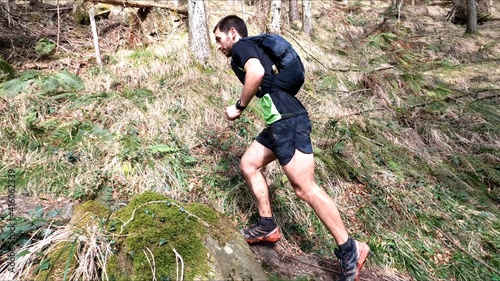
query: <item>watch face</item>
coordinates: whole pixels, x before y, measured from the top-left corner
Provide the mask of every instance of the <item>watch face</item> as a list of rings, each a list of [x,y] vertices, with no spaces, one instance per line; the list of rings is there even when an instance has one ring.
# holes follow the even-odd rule
[[[244,110],[246,107],[245,106],[241,106],[241,100],[238,100],[236,104],[236,108],[240,110]]]

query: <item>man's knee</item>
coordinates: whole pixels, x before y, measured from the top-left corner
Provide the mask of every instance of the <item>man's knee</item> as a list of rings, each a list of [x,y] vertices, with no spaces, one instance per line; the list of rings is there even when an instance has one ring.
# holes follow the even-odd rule
[[[302,189],[298,187],[294,187],[296,186],[292,187],[294,188],[294,192],[297,197],[302,200],[305,200],[307,198],[306,195],[307,193]]]
[[[247,157],[243,156],[240,161],[240,168],[242,171],[244,175],[250,174],[254,172],[255,172],[256,169],[251,161]]]
[[[308,203],[315,198],[318,193],[319,189],[319,187],[313,182],[314,183],[300,184],[295,184],[291,183],[292,186],[294,190],[295,195],[300,199]]]

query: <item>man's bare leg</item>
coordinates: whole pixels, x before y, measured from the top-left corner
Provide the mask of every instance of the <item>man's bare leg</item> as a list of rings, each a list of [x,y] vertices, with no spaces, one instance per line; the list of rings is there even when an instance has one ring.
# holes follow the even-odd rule
[[[247,150],[243,156],[241,162],[241,168],[248,184],[255,198],[259,214],[258,224],[250,228],[242,230],[246,240],[248,243],[267,242],[276,242],[280,240],[281,236],[280,230],[273,217],[272,212],[269,195],[269,191],[267,183],[261,172],[261,169],[270,162],[276,159],[275,154],[270,150],[266,148],[258,142],[254,141]]]
[[[292,159],[283,169],[291,183],[297,196],[309,204],[323,223],[331,233],[339,247],[335,250],[335,254],[341,261],[342,272],[338,277],[337,281],[359,280],[359,274],[370,252],[369,246],[365,243],[350,239],[344,225],[335,203],[333,200],[323,189],[319,188],[314,179],[314,158],[313,154],[304,154],[297,149]]]
[[[349,237],[335,203],[331,197],[322,189],[317,185],[314,179],[314,158],[313,154],[306,154],[298,150],[297,149],[291,161],[283,167],[283,169],[289,180],[297,196],[311,206],[317,215],[335,239],[337,245],[341,245],[345,243]]]
[[[261,169],[276,158],[275,154],[273,152],[256,141],[254,140],[243,156],[240,163],[243,174],[255,198],[260,217],[272,217],[272,213],[269,196],[269,191],[267,183],[261,172]]]

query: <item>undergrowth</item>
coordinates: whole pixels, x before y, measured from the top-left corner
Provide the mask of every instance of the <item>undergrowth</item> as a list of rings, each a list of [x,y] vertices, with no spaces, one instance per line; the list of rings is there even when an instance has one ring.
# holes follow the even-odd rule
[[[414,280],[500,280],[500,226],[498,209],[500,177],[498,85],[494,83],[494,66],[489,61],[457,59],[445,41],[414,42],[413,29],[390,20],[388,26],[361,39],[353,38],[349,49],[329,45],[333,38],[314,37],[323,50],[299,49],[308,69],[308,80],[299,96],[309,110],[313,121],[313,143],[315,147],[317,182],[337,201],[351,236],[368,242],[374,253],[368,267],[379,266],[410,274]],[[134,194],[151,191],[165,194],[174,200],[205,203],[230,216],[239,228],[256,220],[255,205],[238,167],[239,160],[246,147],[263,127],[256,104],[251,104],[243,117],[233,123],[225,121],[222,113],[226,105],[233,104],[242,88],[229,70],[227,61],[214,51],[213,58],[202,68],[186,54],[185,30],[177,30],[172,42],[116,52],[103,71],[93,70],[78,76],[66,70],[51,73],[10,71],[0,86],[1,114],[0,192],[6,195],[7,169],[15,169],[19,192],[31,195],[54,194],[82,200],[98,199],[109,207],[116,208]],[[296,198],[278,164],[273,163],[263,171],[270,185],[274,212],[288,242],[296,244],[302,251],[331,256],[335,247],[329,234],[308,206]],[[344,21],[356,28],[367,27],[371,20],[355,9]],[[340,71],[329,67],[334,62],[357,66],[350,71]],[[331,62],[314,61],[315,51],[332,58]],[[470,79],[470,70],[479,66],[490,67]],[[341,26],[327,36],[343,36]],[[293,43],[311,42],[297,35]]]

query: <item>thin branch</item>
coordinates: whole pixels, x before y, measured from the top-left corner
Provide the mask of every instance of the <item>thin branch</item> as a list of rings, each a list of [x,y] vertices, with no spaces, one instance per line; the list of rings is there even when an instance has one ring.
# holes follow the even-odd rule
[[[471,103],[481,101],[483,100],[496,98],[500,97],[500,95],[493,95],[491,96],[487,96],[473,100]]]
[[[101,60],[98,39],[97,31],[94,14],[94,5],[91,5],[89,12],[90,19],[92,32],[94,41],[94,45],[96,57],[96,60],[101,70],[103,66],[103,65]]]
[[[317,62],[326,69],[334,71],[346,72],[351,71],[361,71],[360,69],[342,68],[330,68],[323,64],[321,61],[311,54],[306,50],[304,48],[293,35],[293,34],[290,30],[286,29],[283,29],[287,31],[290,37],[302,50],[308,57],[310,57]]]
[[[60,46],[60,39],[61,25],[60,8],[59,0],[57,0],[57,32],[57,40],[56,45],[59,46]]]
[[[391,65],[387,66],[387,65],[385,66],[381,66],[370,71],[367,73],[371,73],[384,70],[391,69],[397,69],[393,66]]]
[[[387,22],[388,18],[386,17],[384,17],[382,23],[379,24],[373,29],[365,35],[364,35],[362,39],[366,39],[367,38],[376,31],[378,30]]]
[[[398,6],[398,24],[400,23],[401,13],[401,8],[404,0],[400,0],[400,2]]]
[[[290,36],[291,39],[295,41],[300,48],[307,54],[307,56],[311,57],[317,62],[325,68],[328,69],[328,67],[322,63],[322,62],[312,55],[307,52],[298,41],[298,40],[293,37],[291,32],[287,30]]]
[[[151,251],[147,246],[146,248],[151,255],[152,263],[150,260],[147,253],[142,249],[150,266],[152,272],[153,278],[153,279],[151,280],[156,281],[156,267],[153,253]]]
[[[173,250],[176,256],[177,274],[177,281],[182,281],[183,279],[184,268],[184,264],[182,256],[177,252],[175,248],[173,248]],[[179,259],[181,263],[181,275],[179,280],[179,268],[178,263]]]
[[[6,9],[6,13],[8,21],[8,27],[11,28],[11,23],[12,21],[10,13],[10,5],[9,1],[6,1],[5,3],[7,8]]]

